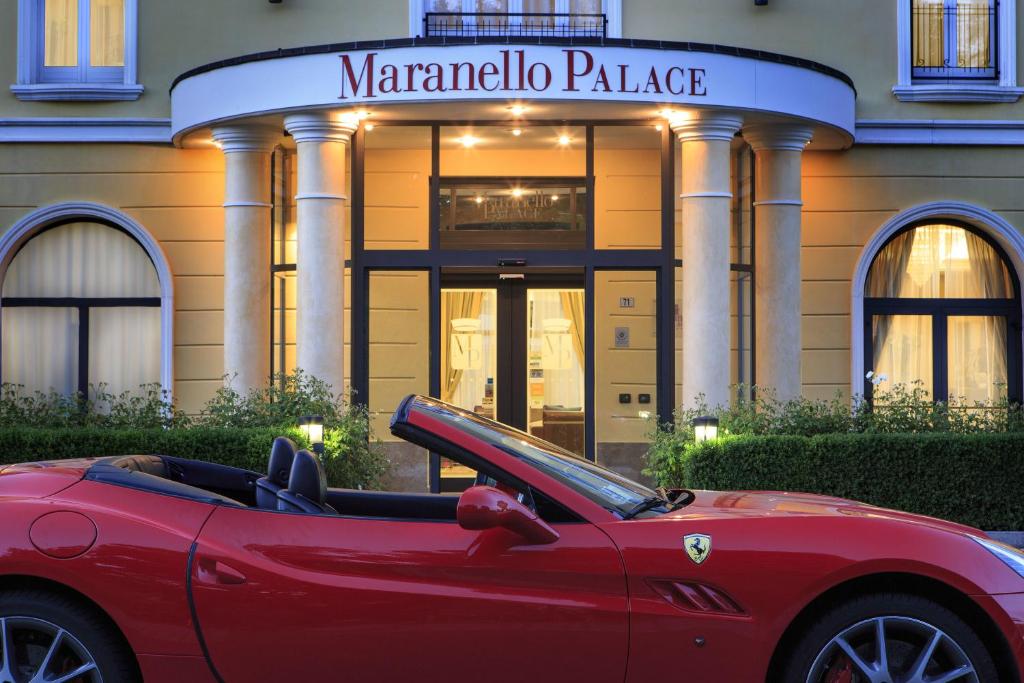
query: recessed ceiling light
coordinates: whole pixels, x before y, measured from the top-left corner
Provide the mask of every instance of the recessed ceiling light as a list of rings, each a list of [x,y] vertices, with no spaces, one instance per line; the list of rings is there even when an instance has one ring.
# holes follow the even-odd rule
[[[360,110],[355,112],[356,117],[361,120],[371,117],[372,113],[366,110]]]
[[[364,125],[364,129],[368,132],[373,130],[375,126],[371,123],[367,123]]]
[[[571,142],[571,138],[567,135],[562,134],[558,139],[558,143],[563,146],[568,146]]]
[[[523,190],[520,188],[514,188],[512,191],[512,196],[516,198],[520,198],[523,194]]]
[[[458,137],[458,141],[466,148],[471,148],[480,142],[480,138],[467,134],[459,138]]]
[[[555,194],[551,195],[551,200],[554,201],[558,201],[559,199],[559,195]]]
[[[527,107],[525,105],[518,104],[512,105],[507,108],[513,116],[521,116],[527,111]]]
[[[483,196],[477,195],[475,198],[475,202],[478,204],[482,204],[484,200]]]
[[[516,128],[510,131],[512,135],[517,137],[521,136],[523,132],[522,129]]]
[[[663,125],[659,123],[660,124],[656,124],[655,127],[656,131],[660,132],[663,131]]]

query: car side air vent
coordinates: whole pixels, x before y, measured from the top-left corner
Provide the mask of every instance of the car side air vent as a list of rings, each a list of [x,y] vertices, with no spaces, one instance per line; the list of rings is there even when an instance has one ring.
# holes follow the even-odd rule
[[[714,614],[732,616],[745,616],[746,612],[736,601],[720,590],[707,585],[695,582],[664,579],[652,579],[647,581],[654,590],[668,602],[677,608],[685,611],[706,614]]]

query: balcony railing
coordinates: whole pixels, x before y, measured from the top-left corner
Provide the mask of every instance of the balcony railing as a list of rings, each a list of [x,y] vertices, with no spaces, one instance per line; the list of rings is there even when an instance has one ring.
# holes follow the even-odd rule
[[[932,0],[915,0],[912,7],[912,31],[913,77],[928,79],[992,79],[997,77],[996,65],[998,49],[997,15],[994,1],[945,3]]]
[[[425,15],[425,37],[485,37],[489,36],[538,37],[557,37],[602,38],[606,36],[608,20],[606,14],[510,13],[477,13],[429,12]]]

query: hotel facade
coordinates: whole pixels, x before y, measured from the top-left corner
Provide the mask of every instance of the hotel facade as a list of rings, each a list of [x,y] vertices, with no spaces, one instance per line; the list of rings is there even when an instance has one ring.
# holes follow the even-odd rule
[[[727,403],[756,384],[782,398],[862,395],[900,383],[918,382],[934,398],[986,402],[1022,399],[1020,274],[1024,268],[1024,88],[1019,86],[1016,0],[738,0],[710,3],[699,0],[182,0],[8,0],[0,5],[0,158],[0,381],[72,394],[103,382],[114,393],[160,383],[186,411],[196,412],[226,380],[243,392],[299,367],[369,406],[377,434],[386,441],[389,412],[410,392],[430,394],[518,427],[636,476],[652,424],[680,406]],[[469,473],[407,445],[388,442],[393,488],[457,491]]]

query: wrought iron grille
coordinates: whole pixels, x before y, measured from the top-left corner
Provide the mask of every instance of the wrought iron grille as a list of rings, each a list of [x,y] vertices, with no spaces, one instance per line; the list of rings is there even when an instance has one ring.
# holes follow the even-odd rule
[[[425,16],[425,37],[475,37],[498,36],[533,37],[606,37],[608,17],[604,14],[532,13],[491,13],[427,12]]]
[[[998,32],[997,27],[997,0],[913,0],[911,12],[913,72],[914,78],[955,80],[964,79],[993,79],[997,77]]]

